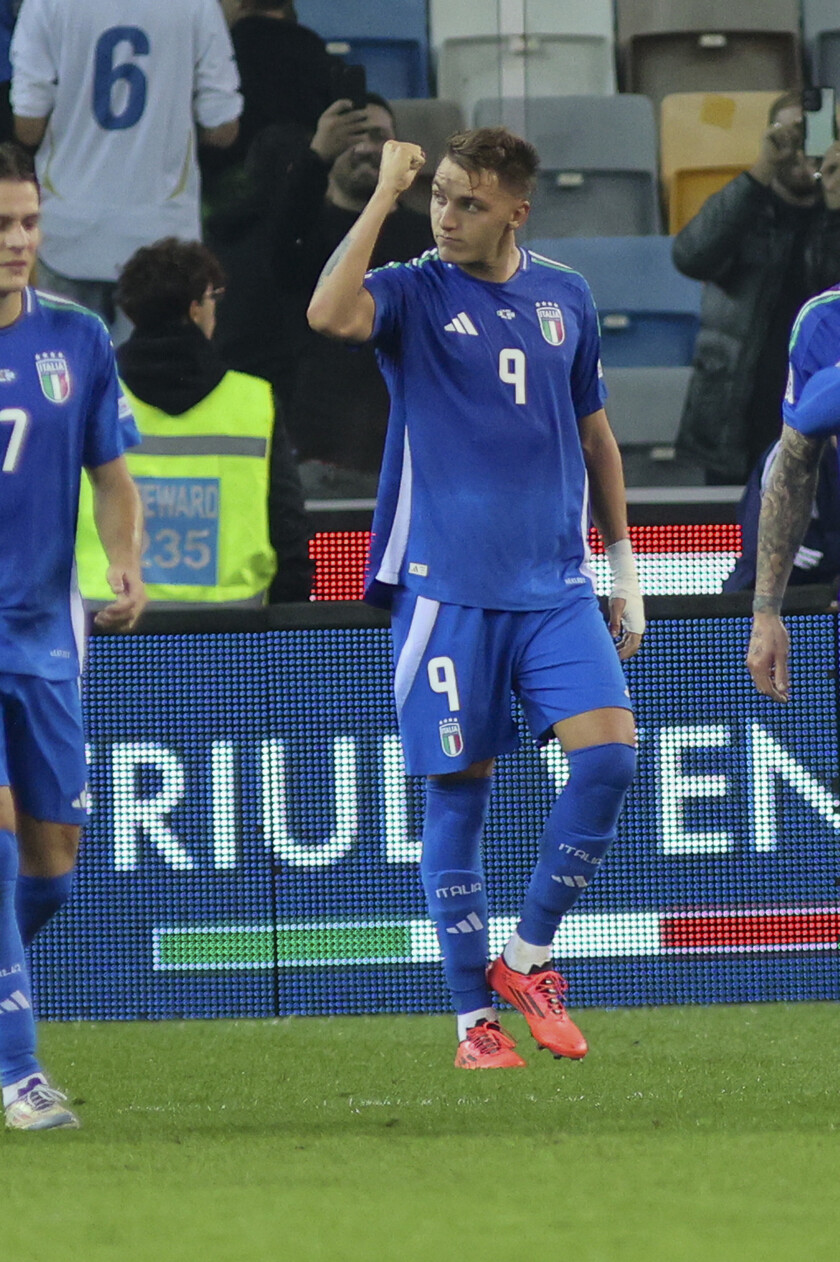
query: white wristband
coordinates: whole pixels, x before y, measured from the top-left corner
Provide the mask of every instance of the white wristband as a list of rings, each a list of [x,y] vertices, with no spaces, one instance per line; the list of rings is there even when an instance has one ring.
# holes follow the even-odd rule
[[[625,538],[610,545],[605,549],[612,579],[611,600],[619,598],[626,600],[622,620],[622,624],[627,632],[642,635],[646,626],[643,600],[638,578],[635,561],[630,540]]]

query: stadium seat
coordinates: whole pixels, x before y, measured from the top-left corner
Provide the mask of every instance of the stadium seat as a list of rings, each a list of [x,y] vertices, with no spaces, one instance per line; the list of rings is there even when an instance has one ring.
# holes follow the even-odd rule
[[[428,41],[426,0],[367,0],[362,4],[337,4],[335,0],[295,0],[300,22],[314,29],[331,45],[345,46],[345,51],[338,51],[349,63],[361,63],[367,67],[370,89],[387,97],[424,96],[428,94]]]
[[[736,5],[726,0],[614,0],[618,42],[623,46],[633,35],[670,32],[723,31],[780,31],[797,35],[800,29],[800,0],[742,0]],[[806,7],[810,0],[804,0]]]
[[[426,50],[418,41],[409,39],[354,37],[347,39],[332,39],[327,42],[328,52],[343,58],[347,64],[362,64],[366,68],[368,89],[389,99],[396,97],[428,97],[428,70]]]
[[[487,98],[588,94],[609,95],[615,92],[615,72],[612,42],[602,35],[523,34],[447,39],[439,51],[437,84],[439,96],[459,101],[466,116],[470,117],[477,101]]]
[[[662,185],[667,204],[669,233],[676,233],[694,216],[708,197],[755,162],[767,123],[768,110],[779,94],[775,92],[737,92],[726,94],[694,93],[669,94],[662,100],[660,119],[660,154]]]
[[[613,431],[621,447],[673,448],[692,370],[690,366],[646,366],[642,367],[613,367],[607,373],[606,382],[609,393],[608,410]]]
[[[439,49],[446,40],[473,36],[525,34],[597,35],[612,43],[614,36],[613,0],[587,0],[586,5],[577,0],[508,0],[500,6],[499,0],[469,0],[468,4],[449,0],[429,0],[429,23],[433,48]]]
[[[600,314],[603,362],[605,367],[682,366],[690,365],[699,324],[701,285],[678,272],[671,259],[671,238],[664,236],[615,237],[532,240],[528,248],[581,272],[589,283]]]
[[[612,429],[621,449],[627,486],[703,485],[705,480],[703,468],[676,454],[675,441],[692,370],[689,366],[615,367],[607,369],[605,379],[608,392],[606,407]]]
[[[668,93],[684,91],[786,90],[798,87],[802,81],[798,0],[744,0],[737,6],[717,0],[616,0],[617,24],[624,90],[645,93],[658,103]]]
[[[526,232],[533,237],[653,234],[660,230],[656,133],[652,104],[646,97],[624,94],[612,96],[566,96],[482,100],[475,105],[474,122],[477,127],[503,123],[531,140],[541,156],[541,172]]]
[[[466,126],[464,117],[458,102],[437,98],[422,99],[390,99],[395,118],[397,137],[418,144],[423,148],[432,167],[439,159],[448,136]]]
[[[464,116],[457,102],[434,98],[424,99],[392,99],[391,104],[394,111],[397,138],[419,144],[427,155],[427,163],[410,189],[400,198],[403,205],[428,215],[431,183],[432,177],[444,149],[447,138],[465,126]]]

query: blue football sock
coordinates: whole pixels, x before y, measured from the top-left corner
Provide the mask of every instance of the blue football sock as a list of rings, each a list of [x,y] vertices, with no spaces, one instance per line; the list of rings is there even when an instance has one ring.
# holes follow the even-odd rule
[[[37,877],[18,875],[16,891],[16,909],[18,922],[24,947],[28,947],[36,934],[61,908],[70,897],[73,887],[74,875],[72,871],[55,877]]]
[[[525,942],[535,945],[550,945],[560,921],[593,878],[614,837],[619,813],[635,771],[636,757],[635,749],[625,744],[612,743],[575,750],[568,754],[570,773],[567,783],[552,809],[540,842],[540,856],[527,891],[517,932]]]
[[[488,952],[487,899],[480,850],[481,837],[492,785],[490,778],[428,781],[427,786],[422,855],[420,869],[430,916],[435,924],[444,962],[444,971],[457,1014],[492,1007],[491,993],[485,979]]]
[[[17,842],[13,832],[0,829],[0,1084],[7,1086],[40,1071],[35,1055],[35,1025],[31,1002],[31,994],[24,953],[15,911],[15,891],[18,862]]]

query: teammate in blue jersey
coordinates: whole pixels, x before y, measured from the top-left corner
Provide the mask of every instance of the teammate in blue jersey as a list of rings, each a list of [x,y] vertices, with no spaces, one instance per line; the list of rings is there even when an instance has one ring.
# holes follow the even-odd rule
[[[103,629],[128,630],[135,622],[145,602],[140,566],[143,509],[121,453],[140,439],[118,385],[111,342],[99,318],[70,302],[35,291],[29,284],[39,240],[39,191],[29,159],[12,145],[0,145],[0,1079],[7,1126],[35,1130],[79,1125],[61,1093],[50,1086],[36,1057],[35,1028],[24,946],[69,896],[81,827],[86,817],[86,766],[80,700],[82,610],[75,584],[73,556],[80,477],[85,467],[93,484],[98,529],[109,561],[108,580],[116,598],[96,617]]]
[[[620,660],[637,651],[644,626],[643,607],[627,532],[622,463],[603,408],[597,317],[588,287],[580,274],[517,246],[516,233],[527,217],[539,159],[531,145],[503,129],[481,129],[452,136],[433,183],[431,217],[437,249],[412,262],[365,274],[379,230],[425,160],[418,146],[390,141],[385,144],[377,190],[328,265],[309,306],[310,324],[320,332],[351,341],[373,340],[392,400],[373,534],[366,598],[391,605],[396,662],[394,688],[408,773],[428,776],[421,874],[458,1020],[458,1068],[512,1068],[525,1063],[496,1017],[492,990],[523,1013],[538,1044],[558,1056],[583,1057],[588,1045],[563,1005],[566,983],[550,962],[558,923],[592,879],[613,838],[620,809],[635,768],[635,727]],[[535,738],[558,736],[569,760],[569,781],[550,813],[516,931],[489,967],[488,903],[480,847],[496,756],[517,747],[510,692],[517,694]],[[605,542],[614,579],[609,632],[596,602],[587,562],[590,509]]]
[[[779,450],[763,500],[759,519],[752,631],[746,664],[758,690],[780,703],[789,700],[788,636],[779,612],[795,558],[811,518],[821,455],[828,438],[840,434],[840,284],[810,299],[799,312],[791,332],[788,382],[782,409],[784,422]]]

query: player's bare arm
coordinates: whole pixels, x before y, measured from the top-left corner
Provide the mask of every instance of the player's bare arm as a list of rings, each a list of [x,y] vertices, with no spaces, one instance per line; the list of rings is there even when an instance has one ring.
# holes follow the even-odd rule
[[[146,603],[146,596],[141,574],[141,559],[143,524],[142,503],[123,456],[87,471],[93,490],[95,524],[109,562],[107,580],[116,599],[96,615],[94,622],[103,629],[113,631],[129,631],[134,627]]]
[[[789,640],[780,616],[781,604],[797,551],[805,534],[810,518],[824,440],[809,437],[785,425],[783,429],[780,449],[763,499],[759,521],[753,625],[746,664],[758,690],[778,702],[787,702],[789,694],[788,656]]]
[[[388,139],[383,149],[377,188],[357,221],[325,265],[307,312],[308,322],[315,331],[342,340],[363,342],[372,336],[376,307],[372,297],[364,287],[364,281],[379,234],[398,197],[410,187],[425,161],[425,156],[420,146]]]
[[[15,115],[14,120],[14,129],[15,137],[21,144],[30,149],[37,149],[40,145],[45,133],[49,116],[37,117],[25,117]]]
[[[626,660],[638,651],[645,626],[644,610],[629,539],[626,508],[626,496],[620,452],[603,408],[581,420],[579,424],[582,447],[589,480],[592,517],[606,548],[613,580],[613,589],[610,600],[610,632],[618,641],[619,658]]]
[[[211,128],[198,127],[198,134],[199,142],[202,146],[225,149],[233,145],[239,133],[239,119],[234,119]]]

